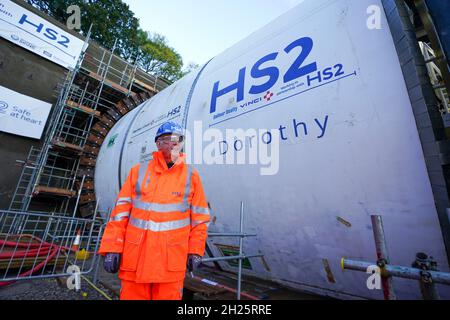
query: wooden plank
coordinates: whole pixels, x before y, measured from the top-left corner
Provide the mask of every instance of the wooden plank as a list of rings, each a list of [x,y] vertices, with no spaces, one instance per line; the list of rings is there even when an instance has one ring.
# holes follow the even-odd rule
[[[91,71],[89,71],[89,75],[93,78],[99,81],[102,81],[102,77],[96,73]]]
[[[67,196],[72,197],[76,195],[76,192],[74,191],[69,190],[65,189],[57,188],[42,186],[37,186],[35,190],[35,193],[39,194],[40,193],[52,194],[56,195]]]
[[[89,72],[89,75],[93,78],[99,81],[105,80],[103,81],[109,86],[125,94],[128,94],[129,90],[110,80],[106,78],[105,79],[103,78],[99,75],[93,72]],[[131,93],[133,93],[132,91]]]
[[[100,117],[101,115],[102,114],[98,111],[83,105],[81,105],[73,101],[69,100],[66,103],[67,106],[74,109],[80,110],[89,114],[92,114],[96,116],[96,117]]]
[[[134,82],[145,89],[151,92],[156,93],[157,93],[157,90],[156,90],[152,87],[139,80],[135,79],[134,78]]]
[[[112,87],[119,91],[120,91],[125,94],[128,94],[129,90],[111,81],[107,79],[105,81]],[[134,92],[130,91],[131,94],[134,94],[132,93]]]
[[[73,144],[58,140],[54,139],[52,141],[53,145],[59,147],[67,149],[70,149],[75,151],[82,152],[83,150],[83,148],[79,146]]]
[[[224,289],[217,286],[213,286],[197,279],[186,276],[184,282],[184,286],[186,289],[202,295],[208,297],[226,292],[228,291]]]
[[[157,90],[153,87],[152,87],[141,81],[136,79],[134,79],[134,82],[138,85],[150,92],[155,93],[157,93]]]

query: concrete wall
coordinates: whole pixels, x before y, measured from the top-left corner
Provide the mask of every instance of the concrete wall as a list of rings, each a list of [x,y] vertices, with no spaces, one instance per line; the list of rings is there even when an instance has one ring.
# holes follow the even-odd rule
[[[66,70],[60,66],[42,58],[0,37],[0,85],[7,88],[52,104],[56,103],[56,85],[64,78]],[[25,161],[31,146],[38,146],[42,143],[40,140],[23,137],[3,132],[0,132],[0,166],[1,170],[0,179],[0,209],[4,209],[8,208],[21,172],[21,167],[16,165],[16,160],[20,159]]]

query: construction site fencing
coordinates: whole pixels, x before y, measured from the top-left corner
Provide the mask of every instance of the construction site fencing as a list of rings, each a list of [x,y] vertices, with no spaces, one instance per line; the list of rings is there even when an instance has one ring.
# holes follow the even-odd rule
[[[89,219],[52,215],[47,213],[4,211],[0,211],[0,287],[7,285],[19,280],[45,278],[88,274],[92,271],[98,258],[96,254],[104,226],[103,221],[95,215]]]

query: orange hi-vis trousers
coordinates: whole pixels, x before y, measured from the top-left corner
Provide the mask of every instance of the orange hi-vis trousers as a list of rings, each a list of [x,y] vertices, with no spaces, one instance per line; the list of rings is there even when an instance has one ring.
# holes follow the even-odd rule
[[[165,283],[138,283],[131,281],[122,280],[121,283],[120,300],[181,300],[183,292],[183,280],[175,282]]]

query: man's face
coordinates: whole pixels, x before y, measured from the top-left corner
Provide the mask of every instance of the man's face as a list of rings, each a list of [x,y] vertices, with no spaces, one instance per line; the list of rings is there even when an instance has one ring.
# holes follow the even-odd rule
[[[183,137],[176,134],[164,134],[159,137],[156,142],[158,150],[162,152],[166,162],[176,162],[179,157],[181,150],[183,146]]]

